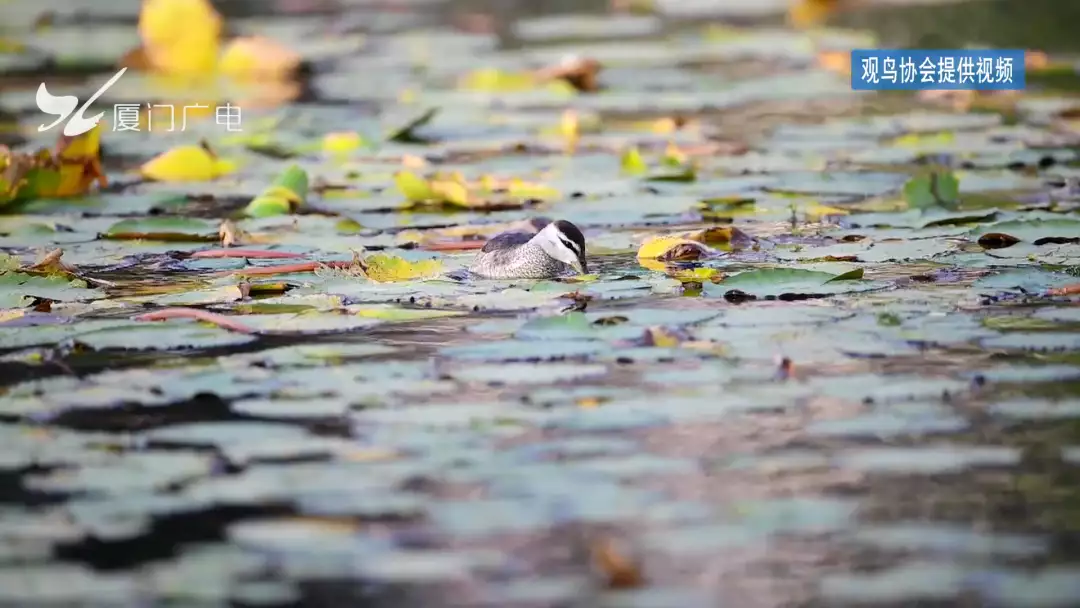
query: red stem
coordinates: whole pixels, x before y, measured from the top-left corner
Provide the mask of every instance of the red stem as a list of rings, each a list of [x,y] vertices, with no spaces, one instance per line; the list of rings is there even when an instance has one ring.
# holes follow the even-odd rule
[[[350,261],[331,261],[329,262],[310,262],[262,267],[252,267],[236,270],[225,271],[215,274],[215,276],[246,275],[244,276],[270,276],[280,274],[285,274],[305,272],[312,272],[316,270],[321,266],[333,268],[349,268],[353,263]]]
[[[134,317],[134,321],[159,321],[180,318],[190,318],[209,323],[228,330],[246,334],[254,334],[258,331],[227,316],[198,309],[179,307],[174,307],[151,312]]]
[[[243,249],[213,249],[194,252],[191,256],[193,258],[239,258],[262,259],[274,259],[295,258],[302,257],[303,254],[291,252],[263,250]]]

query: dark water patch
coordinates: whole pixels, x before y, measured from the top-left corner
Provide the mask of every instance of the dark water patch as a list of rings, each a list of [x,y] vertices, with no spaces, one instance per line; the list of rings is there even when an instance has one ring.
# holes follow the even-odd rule
[[[96,570],[105,572],[127,570],[152,562],[175,557],[186,545],[219,542],[225,539],[225,530],[235,522],[286,516],[294,512],[286,505],[259,505],[255,506],[221,506],[164,516],[154,520],[145,534],[133,538],[116,541],[104,541],[91,537],[77,543],[65,544],[56,547],[56,556],[59,561],[84,564]]]

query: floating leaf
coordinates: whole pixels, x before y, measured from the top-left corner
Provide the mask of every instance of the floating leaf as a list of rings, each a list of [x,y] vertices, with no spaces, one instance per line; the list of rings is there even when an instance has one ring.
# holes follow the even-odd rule
[[[416,135],[416,131],[429,123],[439,112],[438,108],[430,108],[404,125],[390,132],[386,137],[387,141],[399,143],[422,143],[427,141]]]
[[[946,171],[932,171],[926,174],[914,177],[905,183],[903,191],[906,202],[912,208],[925,209],[935,207],[953,207],[959,200],[959,181],[954,173]]]
[[[426,202],[434,199],[435,195],[427,180],[420,176],[410,171],[399,171],[394,175],[395,184],[400,192],[411,202]]]
[[[727,276],[714,287],[724,290],[738,290],[758,297],[781,296],[786,294],[799,295],[828,295],[877,287],[862,281],[863,269],[859,268],[840,274],[792,268],[765,268],[747,271]]]
[[[703,243],[683,236],[660,236],[648,238],[640,247],[637,253],[638,260],[651,259],[663,261],[681,261],[696,260],[719,253]],[[706,233],[701,233],[703,237]]]
[[[322,149],[330,154],[341,155],[354,151],[364,146],[365,142],[362,136],[356,132],[349,131],[347,132],[332,132],[324,136],[322,144]]]
[[[219,59],[218,70],[222,73],[243,80],[261,81],[265,79],[274,79],[279,80],[288,78],[295,74],[301,63],[301,57],[298,53],[271,39],[261,36],[234,38],[227,46]]]
[[[552,188],[518,179],[502,181],[492,176],[485,176],[472,183],[467,182],[460,174],[437,174],[428,179],[410,171],[402,171],[396,172],[394,179],[397,189],[411,202],[417,204],[442,204],[472,208],[509,207],[521,207],[527,199],[550,199],[559,197],[559,192]]]
[[[458,83],[459,88],[467,90],[495,92],[502,92],[525,91],[533,89],[538,85],[538,81],[530,72],[508,72],[493,68],[485,68],[470,72],[461,78]]]
[[[305,202],[308,194],[309,181],[307,172],[297,165],[292,165],[283,172],[264,190],[246,206],[244,213],[251,217],[265,217],[279,215],[287,215],[293,212]]]
[[[631,147],[624,152],[621,159],[621,168],[623,172],[632,175],[642,175],[648,172],[648,167],[645,161],[642,157],[637,147]]]
[[[17,308],[29,305],[32,298],[43,298],[56,301],[68,301],[95,300],[105,297],[104,293],[96,289],[89,288],[86,282],[78,279],[74,280],[61,275],[43,276],[21,272],[7,271],[0,274],[0,308]]]
[[[109,239],[120,240],[150,240],[180,242],[212,242],[217,241],[219,237],[218,232],[214,226],[205,221],[187,218],[169,217],[123,220],[112,225],[102,236]]]
[[[970,232],[973,236],[978,235],[978,243],[989,249],[1003,248],[1022,241],[1032,243],[1036,246],[1080,242],[1080,221],[1069,219],[1034,219],[1001,222],[984,227],[975,228]]]
[[[399,257],[381,253],[377,253],[364,258],[361,263],[365,276],[374,281],[381,282],[404,281],[430,278],[438,275],[441,271],[441,263],[439,259],[434,259],[412,262]]]
[[[12,152],[4,146],[0,146],[0,208],[9,203],[42,198],[64,198],[85,195],[95,182],[101,187],[107,186],[107,182],[100,164],[100,125],[96,125],[86,132],[74,137],[60,135],[53,152],[44,149],[32,154]]]
[[[393,322],[403,322],[460,315],[465,314],[461,311],[441,310],[426,308],[404,308],[386,305],[387,306],[378,306],[346,307],[347,311],[358,316]]]
[[[212,72],[217,65],[222,19],[208,0],[144,0],[139,17],[138,29],[143,45],[143,51],[155,70],[172,74],[200,74]]]
[[[236,167],[235,163],[220,159],[208,146],[184,145],[169,150],[142,165],[139,172],[146,178],[158,181],[210,181],[234,171]]]

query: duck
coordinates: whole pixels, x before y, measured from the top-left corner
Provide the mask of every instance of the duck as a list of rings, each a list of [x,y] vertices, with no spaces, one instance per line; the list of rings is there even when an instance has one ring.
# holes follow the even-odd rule
[[[585,239],[580,229],[566,219],[543,222],[533,222],[543,227],[536,232],[517,230],[500,233],[488,240],[468,268],[469,272],[479,277],[489,279],[545,279],[557,277],[575,272],[583,275],[588,273]]]

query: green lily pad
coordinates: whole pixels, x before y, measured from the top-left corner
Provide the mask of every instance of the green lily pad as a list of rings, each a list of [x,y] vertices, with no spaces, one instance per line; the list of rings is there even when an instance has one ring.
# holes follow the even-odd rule
[[[778,297],[786,294],[807,295],[830,295],[881,288],[882,284],[862,280],[863,270],[858,269],[841,274],[837,274],[808,270],[788,268],[766,268],[759,270],[750,270],[726,277],[720,283],[706,286],[706,291],[720,295],[730,290],[738,290],[759,297]]]

